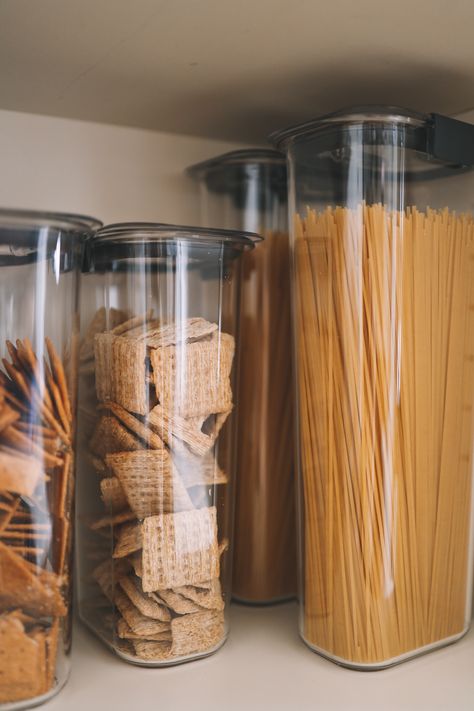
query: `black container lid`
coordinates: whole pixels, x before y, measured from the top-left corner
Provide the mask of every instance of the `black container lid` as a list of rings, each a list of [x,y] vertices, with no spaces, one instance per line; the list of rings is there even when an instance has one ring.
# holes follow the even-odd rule
[[[398,126],[407,126],[410,138],[406,147],[426,153],[429,159],[464,168],[474,167],[474,125],[435,113],[425,114],[394,106],[383,106],[375,105],[346,108],[272,133],[268,138],[277,148],[284,150],[292,143],[332,129],[336,131],[355,126],[385,130]]]

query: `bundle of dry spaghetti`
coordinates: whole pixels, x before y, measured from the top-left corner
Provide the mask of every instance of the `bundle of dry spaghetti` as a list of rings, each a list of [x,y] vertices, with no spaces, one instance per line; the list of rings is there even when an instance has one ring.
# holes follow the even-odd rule
[[[352,664],[384,664],[402,655],[462,634],[468,624],[471,510],[474,360],[474,301],[473,297],[474,217],[447,211],[392,211],[379,204],[354,208],[329,208],[320,213],[309,210],[305,218],[296,217],[295,259],[296,266],[300,444],[303,494],[304,574],[304,635],[307,642],[328,654]]]
[[[262,244],[244,256],[244,285],[241,303],[241,352],[238,400],[238,475],[236,497],[234,550],[233,594],[247,602],[267,602],[294,595],[296,591],[295,559],[296,555],[294,503],[293,389],[291,359],[291,341],[289,249],[288,233],[268,231]]]

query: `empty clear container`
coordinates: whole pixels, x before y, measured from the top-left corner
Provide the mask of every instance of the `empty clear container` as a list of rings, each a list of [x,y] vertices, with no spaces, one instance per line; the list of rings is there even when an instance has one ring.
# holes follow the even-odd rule
[[[72,215],[6,210],[0,210],[0,348],[2,359],[0,370],[0,709],[18,709],[39,704],[54,695],[67,680],[70,665],[72,568],[71,543],[74,479],[78,328],[78,281],[83,240],[101,224],[90,218]]]
[[[474,360],[474,229],[473,204],[474,126],[437,115],[425,115],[390,107],[370,107],[339,112],[274,135],[275,144],[287,150],[291,179],[289,188],[292,239],[299,438],[299,495],[301,636],[312,649],[343,665],[364,669],[381,668],[458,640],[467,631],[471,619]]]
[[[79,609],[82,620],[121,657],[130,662],[152,666],[175,664],[211,654],[224,643],[227,633],[226,603],[229,597],[234,461],[234,424],[237,330],[240,278],[240,255],[253,246],[253,234],[166,225],[138,223],[106,226],[90,242],[83,275],[82,334],[80,349],[80,405],[79,409],[80,471],[77,506],[79,577]]]
[[[290,283],[286,158],[275,150],[249,149],[230,152],[191,167],[187,172],[199,182],[201,201],[201,223],[209,226],[251,230],[265,237],[256,250],[244,254],[240,322],[241,358],[238,391],[239,398],[237,446],[238,466],[234,541],[233,596],[238,600],[253,603],[269,603],[292,597],[296,591],[296,529],[294,505],[294,436],[292,375]]]

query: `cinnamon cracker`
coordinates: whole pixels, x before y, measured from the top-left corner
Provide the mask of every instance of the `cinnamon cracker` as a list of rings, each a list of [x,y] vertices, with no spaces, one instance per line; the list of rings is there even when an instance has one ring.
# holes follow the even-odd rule
[[[142,545],[142,523],[126,523],[120,527],[118,531],[116,543],[113,554],[113,558],[123,558],[141,549]]]
[[[171,646],[170,642],[157,642],[135,639],[133,642],[135,653],[138,658],[149,661],[163,661],[169,658],[170,654]]]
[[[166,604],[169,609],[178,614],[187,614],[202,611],[203,608],[194,602],[177,592],[172,590],[162,590],[157,593],[147,593],[155,600],[160,600]]]
[[[183,586],[175,589],[175,592],[194,602],[202,608],[221,611],[224,610],[225,604],[223,598],[219,578],[210,581],[211,587],[191,586]]]
[[[173,467],[171,457],[165,448],[160,450],[147,450],[132,452],[123,452],[106,456],[106,463],[120,482],[130,507],[134,511],[138,519],[162,513],[192,509],[193,505],[185,488],[179,476]]]
[[[111,401],[115,402],[131,412],[145,415],[151,408],[147,378],[147,348],[144,342],[108,333],[95,335],[96,389],[98,401]]]
[[[217,538],[216,507],[202,509],[180,512],[149,517],[145,519],[142,525],[142,585],[144,592],[172,589],[182,585],[193,584],[219,576],[219,560]]]
[[[99,405],[98,410],[110,410],[129,430],[146,443],[147,446],[152,449],[164,449],[165,447],[164,443],[158,435],[154,433],[136,417],[118,404],[114,402],[109,402]]]
[[[7,491],[16,493],[25,496],[32,496],[43,474],[43,469],[40,461],[32,457],[27,456],[23,454],[16,454],[4,448],[0,450],[0,491]]]
[[[140,637],[145,637],[149,635],[159,634],[163,632],[169,632],[170,628],[170,623],[152,619],[141,614],[125,593],[118,589],[115,592],[114,602],[117,608],[133,632]]]
[[[157,348],[180,343],[198,341],[211,336],[218,328],[217,324],[209,322],[200,317],[193,317],[183,321],[177,321],[167,324],[157,324],[154,328],[149,328],[142,333],[139,338],[146,341],[149,348]]]
[[[225,635],[224,620],[224,616],[221,611],[205,611],[174,618],[171,623],[172,641],[171,655],[177,657],[183,656],[198,652],[204,652],[212,649],[218,645],[223,639]]]
[[[145,638],[133,632],[123,617],[118,619],[117,626],[117,634],[122,639],[138,639],[152,641],[171,642],[171,628],[155,634],[150,634]]]
[[[155,599],[150,598],[149,596],[143,593],[139,579],[132,576],[122,577],[119,583],[122,589],[136,607],[144,616],[165,622],[171,619],[170,613],[162,601],[159,602]]]
[[[52,577],[40,579],[38,575],[34,574],[26,562],[6,545],[0,542],[0,606],[4,608],[13,607],[18,607],[30,614],[43,616],[64,616],[67,610],[59,590],[59,580],[54,576],[54,583]]]
[[[214,413],[226,412],[232,408],[232,395],[230,376],[234,353],[234,338],[228,334],[214,333],[210,339],[196,342],[158,348],[150,350],[150,355],[157,398],[164,409],[182,417],[190,417],[207,416]]]
[[[113,513],[116,513],[121,511],[127,507],[128,501],[122,486],[118,478],[114,476],[115,477],[107,477],[101,480],[100,485],[102,499],[106,508]]]
[[[143,445],[140,440],[125,428],[115,417],[108,415],[103,415],[99,420],[94,431],[90,444],[90,448],[91,452],[101,459],[105,458],[106,454],[127,451],[143,449]]]
[[[6,614],[0,616],[0,703],[10,703],[34,698],[41,695],[47,691],[46,658],[44,633],[38,631],[30,636],[26,633],[22,622],[14,616]]]

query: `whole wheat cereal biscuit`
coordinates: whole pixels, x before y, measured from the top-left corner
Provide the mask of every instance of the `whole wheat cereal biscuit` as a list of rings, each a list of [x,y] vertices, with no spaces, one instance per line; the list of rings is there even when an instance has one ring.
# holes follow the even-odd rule
[[[94,531],[99,531],[102,529],[109,527],[114,527],[118,526],[123,523],[129,522],[135,520],[136,517],[134,513],[130,511],[124,511],[115,514],[109,515],[104,516],[90,524],[90,529]]]
[[[147,379],[147,348],[144,342],[122,336],[118,336],[108,333],[95,335],[96,390],[98,401],[112,401],[124,407],[128,411],[144,415],[150,410],[154,403],[150,402],[149,387]]]
[[[140,637],[157,634],[170,630],[170,622],[165,622],[152,619],[141,614],[125,593],[121,590],[117,589],[115,593],[114,601],[117,608],[133,632]]]
[[[164,449],[165,445],[159,436],[151,431],[143,422],[118,404],[113,402],[109,402],[99,405],[99,409],[106,409],[111,411],[127,428],[144,442],[150,449]]]
[[[46,576],[35,575],[28,563],[6,545],[0,542],[0,609],[7,609],[11,607],[20,608],[28,614],[44,616],[64,616],[67,610],[59,590],[60,581],[54,573],[50,573]]]
[[[155,599],[160,599],[167,605],[169,609],[178,614],[187,614],[202,611],[203,608],[189,599],[175,591],[171,590],[162,590],[157,593],[147,593]]]
[[[128,501],[119,479],[116,477],[106,477],[100,481],[101,496],[106,508],[113,513],[117,513],[127,507]]]
[[[132,566],[136,576],[142,578],[143,571],[142,562],[142,555],[141,550],[131,555],[127,558]]]
[[[132,317],[109,330],[112,334],[117,335],[122,335],[126,334],[128,336],[132,332],[138,331],[140,333],[140,329],[144,328],[144,324],[151,319],[153,314],[153,310],[151,309],[144,314],[140,316]]]
[[[170,642],[157,642],[137,639],[133,640],[133,644],[136,656],[143,660],[152,661],[161,661],[169,658],[171,646]]]
[[[171,629],[166,630],[158,633],[149,635],[145,638],[142,636],[140,636],[133,632],[127,623],[124,618],[119,618],[117,622],[117,632],[118,636],[122,639],[145,639],[149,641],[160,641],[171,642]]]
[[[117,452],[138,450],[143,448],[143,445],[137,437],[126,429],[115,417],[108,415],[103,415],[99,420],[94,431],[90,444],[91,452],[103,460],[107,454]]]
[[[87,328],[79,350],[79,356],[81,363],[90,360],[94,358],[94,338],[96,334],[109,330],[113,332],[115,327],[119,324],[124,322],[129,316],[128,312],[112,308],[108,309],[107,311],[105,307],[100,307],[94,315]]]
[[[159,450],[146,450],[134,452],[124,452],[107,455],[106,460],[107,465],[113,472],[120,482],[130,507],[139,518],[176,511],[192,509],[193,505],[189,496],[178,474],[173,466],[171,458],[166,449]]]
[[[12,449],[0,449],[0,491],[5,491],[12,492],[28,497],[32,496],[43,474],[43,468],[40,460],[23,454],[14,453]]]
[[[130,564],[126,558],[115,560],[111,558],[107,558],[96,566],[92,572],[92,578],[96,581],[104,595],[110,600],[113,601],[115,589],[122,577],[126,576],[130,570]]]
[[[47,690],[47,685],[44,637],[37,633],[32,636],[27,635],[22,622],[9,614],[0,616],[0,703],[8,703],[33,698],[42,694]]]
[[[190,420],[178,416],[173,413],[169,413],[158,404],[150,412],[147,417],[147,423],[171,449],[177,449],[183,443],[187,445],[192,452],[202,457],[212,446],[207,435],[201,432],[199,426],[194,419]]]
[[[228,483],[228,478],[224,471],[220,468],[212,452],[208,452],[204,457],[198,457],[190,453],[173,452],[173,461],[184,485],[187,489],[198,486],[203,486],[208,487]]]
[[[150,356],[157,399],[164,409],[182,417],[208,416],[214,413],[225,412],[232,408],[232,395],[230,376],[234,353],[234,338],[228,334],[214,333],[210,339],[196,342],[157,348],[150,351]]]
[[[225,604],[223,599],[221,586],[218,578],[211,580],[210,583],[210,587],[202,587],[201,584],[194,586],[183,586],[175,589],[175,592],[194,602],[202,608],[213,610],[224,610]]]
[[[171,623],[172,641],[171,655],[175,657],[184,656],[189,654],[211,650],[223,640],[225,632],[224,627],[224,617],[221,611],[205,611],[174,618]]]
[[[142,523],[124,523],[118,530],[116,543],[113,554],[113,558],[122,558],[141,549],[142,547]]]
[[[217,324],[209,322],[200,317],[193,317],[183,321],[175,321],[171,323],[158,324],[148,329],[138,337],[146,341],[148,347],[155,348],[178,344],[178,343],[199,341],[206,338],[210,337],[218,328]]]
[[[171,589],[179,586],[197,583],[202,580],[219,577],[219,560],[217,538],[216,507],[208,508],[149,517],[144,520],[142,528],[142,585],[144,592]]]
[[[130,576],[122,578],[119,583],[122,589],[139,611],[145,616],[156,620],[167,621],[171,619],[170,613],[163,603],[159,603],[156,599],[152,599],[141,590],[140,579]]]

